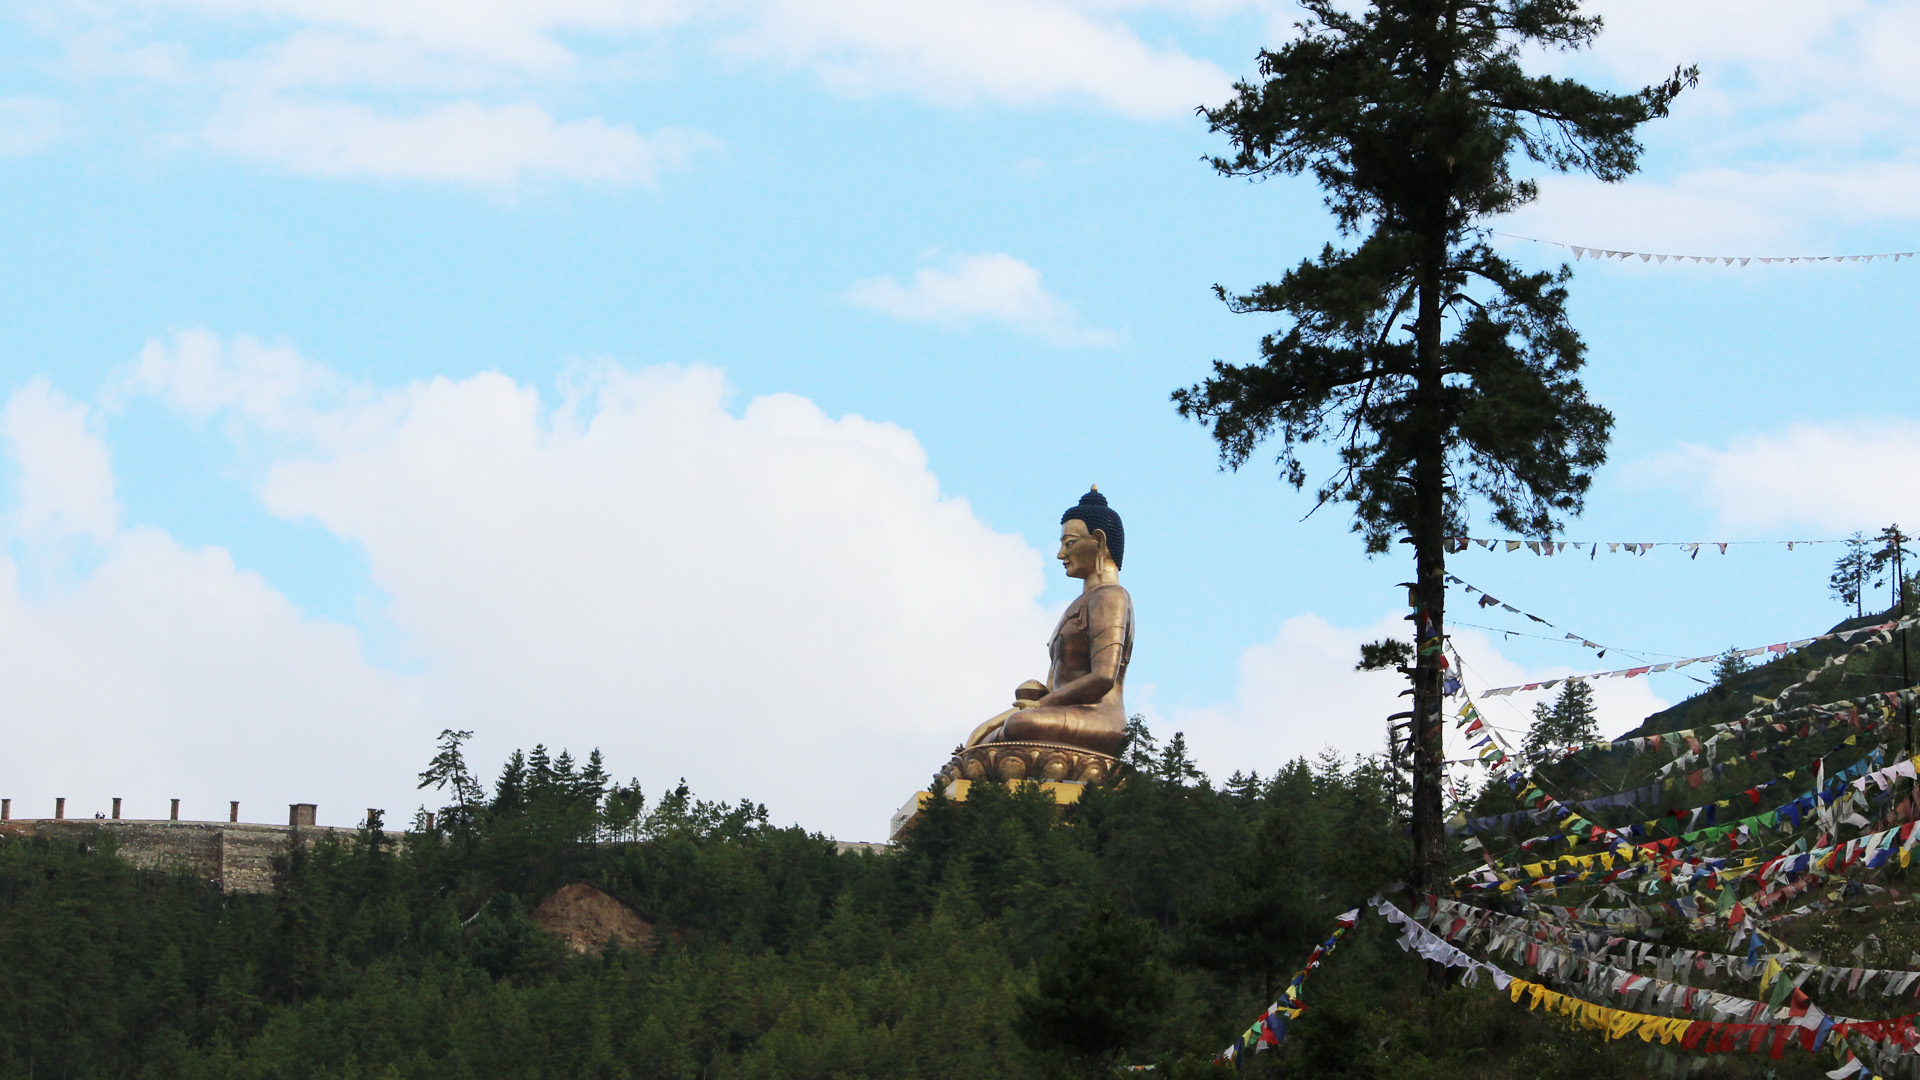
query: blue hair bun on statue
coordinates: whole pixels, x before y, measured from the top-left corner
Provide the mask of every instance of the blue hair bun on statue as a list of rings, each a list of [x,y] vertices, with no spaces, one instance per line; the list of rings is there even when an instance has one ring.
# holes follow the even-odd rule
[[[1110,508],[1106,497],[1094,489],[1082,496],[1078,504],[1064,513],[1061,519],[1062,524],[1070,520],[1081,520],[1090,531],[1099,530],[1105,534],[1107,547],[1117,569],[1123,567],[1124,529],[1119,515]]]

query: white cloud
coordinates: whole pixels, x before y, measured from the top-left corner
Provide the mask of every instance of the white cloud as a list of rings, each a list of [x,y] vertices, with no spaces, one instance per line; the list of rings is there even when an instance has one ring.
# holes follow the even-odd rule
[[[1908,232],[1860,248],[1831,240],[1833,228],[1877,223],[1920,222],[1920,211],[1910,194],[1920,183],[1920,163],[1865,163],[1843,170],[1773,167],[1693,169],[1666,181],[1638,179],[1612,186],[1576,176],[1543,179],[1541,200],[1512,217],[1505,230],[1568,243],[1663,254],[1752,257],[1869,254],[1912,249],[1917,245]]]
[[[108,2],[41,13],[34,23],[64,45],[72,84],[136,83],[173,146],[184,115],[203,147],[311,176],[388,178],[509,189],[531,178],[644,185],[715,139],[667,124],[652,132],[603,114],[560,118],[554,102],[592,101],[601,90],[667,75],[675,66],[747,58],[757,73],[792,67],[848,94],[910,94],[945,106],[1078,104],[1140,118],[1174,118],[1228,94],[1228,74],[1161,35],[1149,44],[1128,21],[1200,23],[1273,7],[1269,0],[733,0],[705,4],[682,0],[177,0]],[[0,154],[32,152],[59,136],[59,110],[49,99],[0,98]],[[113,113],[122,125],[143,115],[116,101]]]
[[[193,419],[206,420],[225,412],[240,423],[231,430],[239,437],[252,430],[312,440],[339,438],[338,427],[328,421],[338,417],[348,399],[359,404],[373,397],[369,389],[355,387],[325,367],[301,356],[291,346],[269,346],[247,335],[237,336],[230,345],[207,331],[191,330],[178,332],[170,343],[148,341],[115,398],[118,405],[128,393],[156,394]]]
[[[708,369],[598,367],[584,373],[558,404],[498,373],[385,388],[354,387],[287,351],[196,335],[147,350],[134,377],[135,387],[236,427],[263,460],[262,500],[275,515],[316,522],[362,551],[417,668],[376,712],[391,749],[353,781],[306,772],[308,786],[357,791],[378,786],[389,809],[409,799],[411,774],[441,726],[479,730],[481,761],[530,743],[604,749],[617,772],[638,774],[652,792],[684,775],[704,795],[767,800],[778,816],[853,838],[879,838],[889,816],[975,724],[1000,708],[1014,684],[1042,670],[1049,615],[1037,601],[1044,583],[1040,552],[980,524],[964,501],[942,495],[916,438],[898,427],[853,416],[829,417],[803,398],[772,394],[730,411],[723,377]],[[282,679],[290,697],[317,675],[266,670],[258,680]],[[209,711],[230,707],[216,681],[203,679]],[[395,678],[368,668],[362,682]]]
[[[944,267],[928,267],[917,270],[911,283],[905,286],[889,275],[859,281],[846,295],[850,303],[904,320],[960,326],[979,321],[995,322],[1062,344],[1102,344],[1112,342],[1112,334],[1084,327],[1073,309],[1044,287],[1039,270],[1009,254],[955,255]]]
[[[38,95],[27,94],[0,98],[0,156],[23,156],[40,151],[57,141],[61,133],[60,107],[54,100]]]
[[[111,540],[117,528],[119,514],[108,448],[90,429],[88,409],[52,388],[45,379],[35,379],[10,398],[0,416],[0,435],[15,469],[16,506],[9,520],[14,533],[52,542],[81,536],[103,543]]]
[[[1133,116],[1176,116],[1224,95],[1230,80],[1217,66],[1174,49],[1150,47],[1122,21],[1113,3],[1048,0],[751,0],[701,5],[675,0],[483,0],[477,3],[365,3],[360,0],[205,0],[183,4],[213,15],[269,14],[293,20],[304,29],[268,52],[277,77],[331,82],[358,75],[380,84],[411,85],[423,68],[477,65],[540,78],[564,77],[582,67],[577,53],[562,38],[634,39],[691,23],[723,39],[727,51],[782,59],[811,70],[833,86],[858,93],[906,91],[949,104],[983,100],[1019,105],[1075,97]],[[1215,18],[1245,5],[1230,2],[1117,7],[1168,7],[1190,17]]]
[[[501,70],[486,61],[466,56],[448,56],[412,42],[309,27],[269,43],[242,58],[220,64],[217,69],[226,82],[258,93],[310,90],[423,90],[467,94],[485,91],[500,81]]]
[[[651,184],[662,168],[678,164],[695,148],[713,144],[709,136],[665,130],[646,137],[624,125],[609,125],[596,118],[557,123],[545,110],[530,104],[490,106],[470,101],[455,102],[405,116],[388,115],[365,106],[335,102],[296,102],[273,98],[254,98],[225,107],[204,133],[210,145],[307,175],[373,177],[455,182],[493,188],[509,188],[530,177],[553,176],[572,180]]]
[[[1576,178],[1549,179],[1539,204],[1514,218],[1513,230],[1586,244],[1676,253],[1744,255],[1853,253],[1835,249],[1834,230],[1866,223],[1911,223],[1917,217],[1910,194],[1919,178],[1910,145],[1911,114],[1920,101],[1920,70],[1909,59],[1920,46],[1920,11],[1889,0],[1836,0],[1816,5],[1770,0],[1706,0],[1681,6],[1654,0],[1599,0],[1591,6],[1608,24],[1592,53],[1542,57],[1549,67],[1622,90],[1657,81],[1679,64],[1699,63],[1701,86],[1682,95],[1672,116],[1642,128],[1650,173],[1611,187]],[[1913,247],[1911,239],[1885,241],[1895,250]]]
[[[747,54],[776,56],[813,68],[827,83],[846,92],[908,91],[942,103],[966,103],[979,99],[1016,106],[1077,97],[1133,117],[1160,118],[1184,115],[1201,103],[1217,103],[1227,95],[1232,79],[1213,63],[1172,49],[1153,49],[1119,20],[1097,18],[1069,3],[1027,0],[770,0],[753,27],[732,42]]]
[[[0,670],[11,716],[0,782],[18,817],[49,815],[56,795],[70,798],[69,813],[86,817],[124,795],[128,817],[164,817],[169,797],[184,798],[183,815],[202,820],[223,818],[228,799],[241,799],[247,820],[274,820],[286,803],[327,798],[326,821],[351,824],[369,804],[403,811],[413,805],[403,766],[417,751],[420,714],[402,680],[366,665],[352,630],[306,618],[256,575],[239,570],[223,548],[185,549],[157,529],[118,527],[109,451],[89,410],[36,380],[14,394],[4,407],[5,450],[16,477],[7,533],[46,551],[62,539],[87,538],[98,548],[81,573],[76,564],[23,566],[0,552]]]
[[[1407,624],[1398,615],[1388,615],[1366,628],[1337,627],[1311,612],[1285,621],[1273,641],[1247,648],[1240,656],[1240,677],[1234,700],[1213,707],[1178,710],[1164,726],[1184,731],[1200,765],[1214,775],[1242,768],[1270,774],[1286,762],[1331,748],[1343,757],[1384,752],[1387,716],[1409,709],[1408,699],[1397,696],[1407,685],[1398,673],[1354,671],[1361,642],[1405,636]],[[1589,670],[1566,667],[1527,669],[1506,658],[1484,634],[1455,627],[1448,634],[1467,665],[1468,691],[1556,678]],[[1669,704],[1654,693],[1645,678],[1629,680],[1597,680],[1592,683],[1599,726],[1605,736],[1622,733]],[[1510,695],[1482,705],[1485,715],[1516,746],[1522,741],[1536,701],[1551,699],[1550,692]],[[1466,757],[1468,747],[1448,724],[1448,756]],[[1486,773],[1476,767],[1456,767],[1454,774],[1477,783]]]
[[[557,40],[558,35],[573,33],[616,35],[659,30],[681,22],[698,7],[684,0],[378,0],[177,0],[170,6],[233,22],[252,21],[263,16],[301,26],[346,32],[372,42],[401,43],[434,53],[473,59],[499,67],[531,72],[561,70],[575,63],[574,53]]]
[[[1794,423],[1782,431],[1738,437],[1723,449],[1690,444],[1636,466],[1638,476],[1697,488],[1726,525],[1736,528],[1788,525],[1815,527],[1829,531],[1874,530],[1891,520],[1920,521],[1920,482],[1907,464],[1920,459],[1920,425],[1910,421],[1861,421],[1826,425]]]

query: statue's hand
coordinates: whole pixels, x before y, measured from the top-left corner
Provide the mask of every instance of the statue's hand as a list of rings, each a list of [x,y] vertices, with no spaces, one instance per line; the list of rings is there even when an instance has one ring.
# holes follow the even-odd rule
[[[1015,700],[1012,707],[1017,710],[1032,707],[1049,692],[1046,685],[1036,680],[1029,680],[1016,687],[1014,694]]]

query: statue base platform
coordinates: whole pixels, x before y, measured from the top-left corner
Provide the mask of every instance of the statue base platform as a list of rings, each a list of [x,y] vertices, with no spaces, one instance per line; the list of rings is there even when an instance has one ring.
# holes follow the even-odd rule
[[[947,799],[963,803],[973,783],[1000,783],[1012,788],[1035,783],[1061,806],[1077,802],[1088,785],[1106,782],[1119,775],[1122,765],[1115,757],[1068,744],[1037,742],[997,742],[959,749],[935,780]],[[889,843],[896,842],[908,831],[930,795],[923,791],[915,793],[893,817],[889,830]]]
[[[1033,781],[1095,784],[1103,782],[1116,775],[1119,763],[1114,757],[1068,744],[1008,741],[988,743],[960,749],[939,774],[946,781]]]
[[[892,818],[889,828],[889,844],[898,843],[910,828],[931,795],[926,791],[915,792]],[[1085,783],[1071,782],[1037,782],[1037,786],[1058,804],[1063,806],[1078,802],[1086,787]],[[944,797],[955,802],[965,802],[973,782],[962,779],[946,781],[943,791]],[[1007,781],[1006,787],[1016,788],[1036,781]]]

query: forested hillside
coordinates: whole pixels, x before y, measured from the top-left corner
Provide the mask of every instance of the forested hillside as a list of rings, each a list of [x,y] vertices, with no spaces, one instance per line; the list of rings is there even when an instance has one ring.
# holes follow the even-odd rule
[[[1273,777],[1207,784],[1176,739],[1158,748],[1139,735],[1129,753],[1137,772],[1061,815],[1045,796],[980,786],[964,805],[937,799],[897,855],[838,854],[825,837],[769,826],[759,806],[703,802],[681,789],[651,802],[544,752],[509,764],[489,793],[390,844],[374,833],[290,851],[273,895],[225,897],[196,880],[134,871],[101,847],[16,838],[0,844],[0,1075],[28,1077],[1027,1077],[1119,1056],[1202,1067],[1266,1001],[1345,907],[1402,874],[1405,855],[1391,779],[1374,763],[1300,762]],[[1291,1048],[1288,1068],[1369,1072],[1381,1062],[1453,1073],[1463,1063],[1541,1052],[1518,1011],[1477,1001],[1434,1005],[1511,1036],[1505,1051],[1405,1023],[1418,969],[1366,924],[1313,988],[1322,1006]],[[657,928],[653,946],[596,957],[571,955],[529,921],[530,908],[559,884],[589,881],[628,903]],[[472,780],[442,755],[449,793]]]
[[[422,777],[442,807],[401,836],[372,830],[289,849],[270,896],[226,896],[192,877],[137,871],[114,857],[105,834],[84,845],[18,837],[0,843],[0,1075],[28,1077],[1036,1077],[1148,1064],[1181,1075],[1598,1077],[1642,1070],[1809,1074],[1833,1068],[1833,1052],[1699,1054],[1654,1039],[1613,1041],[1450,970],[1435,978],[1364,901],[1378,893],[1497,967],[1577,994],[1591,975],[1541,964],[1556,948],[1749,998],[1763,955],[1863,968],[1919,968],[1920,939],[1904,909],[1905,857],[1800,873],[1774,908],[1723,860],[1775,856],[1911,818],[1907,784],[1849,785],[1903,756],[1904,714],[1883,693],[1898,686],[1898,650],[1866,631],[1808,645],[1751,670],[1723,662],[1712,687],[1612,743],[1545,749],[1523,784],[1492,781],[1454,817],[1460,892],[1437,903],[1397,892],[1408,863],[1403,779],[1382,760],[1296,762],[1273,776],[1202,777],[1176,736],[1161,746],[1137,723],[1129,737],[1130,776],[1061,811],[1042,793],[978,785],[964,804],[936,798],[896,853],[840,853],[826,837],[770,826],[763,807],[703,801],[682,788],[654,799],[609,781],[599,757],[517,755],[483,785],[450,737]],[[578,956],[529,918],[539,900],[573,881],[605,889],[654,926],[647,946]],[[1301,1011],[1274,1050],[1217,1062],[1353,907],[1363,915],[1300,987]],[[1911,1011],[1897,970],[1865,997],[1815,970],[1779,998],[1877,1018]],[[1601,872],[1593,827],[1661,852],[1660,873]],[[1755,967],[1676,974],[1673,949],[1752,955]],[[1766,930],[1752,949],[1728,945],[1736,908]]]

